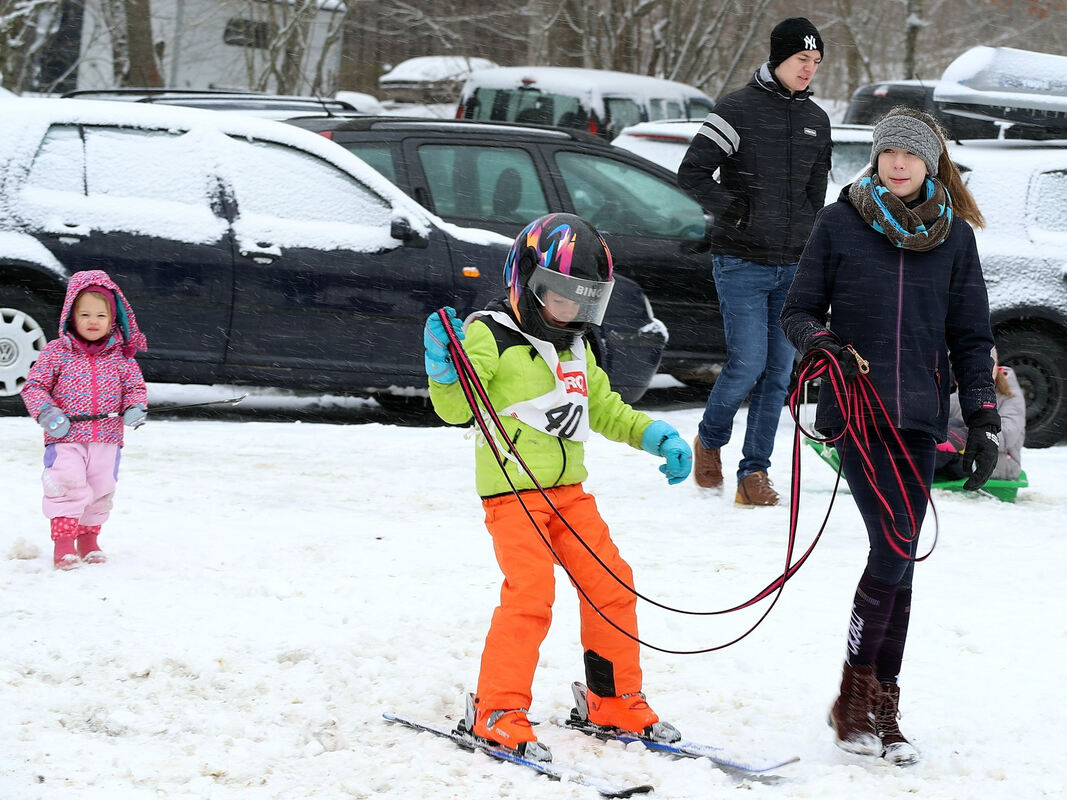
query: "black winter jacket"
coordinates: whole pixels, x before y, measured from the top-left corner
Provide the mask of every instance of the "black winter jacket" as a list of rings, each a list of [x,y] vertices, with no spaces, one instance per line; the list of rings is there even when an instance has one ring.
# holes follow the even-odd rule
[[[774,266],[797,263],[817,212],[824,204],[831,153],[830,123],[825,112],[810,99],[810,91],[791,94],[776,81],[766,63],[743,88],[725,96],[705,120],[691,144],[678,170],[678,182],[713,218],[712,251]]]
[[[874,230],[848,201],[846,186],[839,200],[820,211],[781,314],[784,333],[802,354],[807,350],[815,333],[830,328],[842,343],[850,344],[870,363],[869,378],[882,399],[895,427],[929,432],[941,442],[946,438],[951,388],[950,368],[959,386],[960,405],[965,419],[985,404],[995,405],[991,350],[993,346],[986,289],[972,229],[964,220],[956,218],[945,241],[927,253],[895,247],[885,235]],[[815,427],[825,434],[843,427],[842,415],[830,391],[820,391]]]

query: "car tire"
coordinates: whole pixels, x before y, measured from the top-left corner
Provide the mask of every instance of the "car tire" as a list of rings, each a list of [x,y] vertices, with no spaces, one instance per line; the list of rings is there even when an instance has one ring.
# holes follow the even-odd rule
[[[56,330],[59,309],[54,309],[45,300],[23,287],[0,285],[0,415],[25,414],[25,407],[19,395],[31,367],[38,358],[48,339],[45,330]]]
[[[1045,448],[1059,443],[1067,432],[1067,339],[1062,331],[1052,331],[1044,328],[1021,327],[998,331],[996,338],[999,361],[1014,370],[1025,395],[1026,405],[1026,425],[1025,448]]]

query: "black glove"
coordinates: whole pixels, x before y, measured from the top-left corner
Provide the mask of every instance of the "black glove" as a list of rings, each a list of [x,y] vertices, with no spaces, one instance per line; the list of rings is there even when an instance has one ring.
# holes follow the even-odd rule
[[[823,351],[835,360],[839,366],[845,383],[849,383],[855,379],[861,369],[858,357],[855,351],[840,342],[835,335],[829,332],[813,335],[807,345],[807,354]]]
[[[972,491],[980,489],[989,479],[996,467],[999,455],[1000,444],[998,435],[1001,429],[1001,422],[999,414],[995,409],[980,409],[970,415],[967,421],[969,430],[962,462],[964,473],[969,476],[963,488]]]

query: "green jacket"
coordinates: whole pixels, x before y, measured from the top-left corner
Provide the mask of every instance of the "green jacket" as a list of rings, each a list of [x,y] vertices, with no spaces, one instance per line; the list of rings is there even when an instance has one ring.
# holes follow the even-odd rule
[[[556,383],[549,367],[524,338],[487,318],[479,318],[468,324],[463,346],[495,409],[502,409],[522,400],[539,397],[552,390]],[[544,488],[580,483],[587,478],[583,442],[551,436],[509,416],[500,419],[519,454]],[[614,441],[624,442],[640,450],[642,435],[653,419],[628,405],[611,388],[608,376],[596,363],[592,352],[586,342],[589,428]],[[453,424],[464,424],[473,418],[459,382],[444,384],[429,380],[429,392],[435,411],[443,421]],[[483,497],[508,493],[511,488],[487,443],[479,435],[476,450],[476,491]],[[536,488],[530,478],[513,459],[506,459],[506,471],[517,489],[523,490]],[[499,450],[506,450],[497,438]]]

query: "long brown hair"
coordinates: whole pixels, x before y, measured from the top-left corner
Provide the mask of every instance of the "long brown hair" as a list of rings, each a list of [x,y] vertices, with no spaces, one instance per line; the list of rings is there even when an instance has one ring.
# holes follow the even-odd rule
[[[944,129],[936,119],[929,114],[907,106],[894,106],[885,117],[903,115],[915,118],[926,124],[934,131],[941,143],[941,154],[939,158],[937,179],[943,184],[951,199],[953,213],[976,228],[985,228],[985,220],[973,196],[966,187],[959,171],[949,155],[946,143],[947,135]]]

